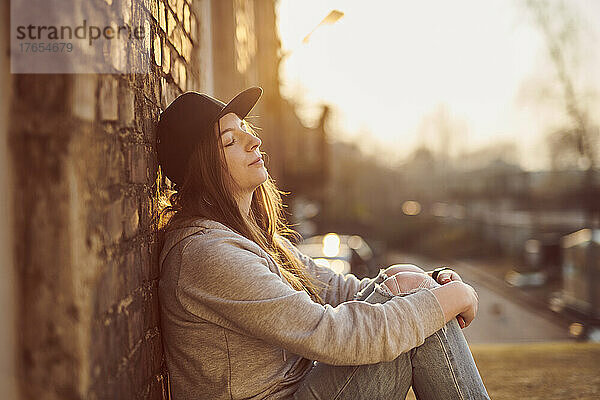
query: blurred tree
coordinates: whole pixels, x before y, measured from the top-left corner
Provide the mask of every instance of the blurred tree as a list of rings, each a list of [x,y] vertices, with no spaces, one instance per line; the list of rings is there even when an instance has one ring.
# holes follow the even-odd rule
[[[558,81],[561,87],[561,93],[566,113],[570,120],[569,126],[555,130],[551,134],[551,151],[555,156],[569,158],[569,153],[578,155],[577,165],[586,169],[597,165],[597,153],[595,149],[597,142],[597,129],[590,119],[586,103],[581,100],[581,96],[576,87],[576,69],[573,65],[576,58],[576,52],[580,35],[578,21],[572,9],[568,8],[563,1],[527,0],[525,4],[534,18],[536,25],[540,30],[546,43],[549,57],[556,71]]]
[[[465,152],[467,126],[465,121],[455,115],[446,103],[440,103],[431,111],[422,117],[418,130],[421,147],[428,147],[432,149],[436,152],[440,162],[448,164],[452,158],[458,157],[461,153]]]
[[[569,68],[577,58],[576,53],[580,38],[580,25],[573,9],[567,7],[563,1],[527,0],[524,4],[534,19],[536,27],[540,30],[546,43],[549,56],[556,73],[566,114],[570,122],[568,126],[553,130],[549,135],[549,142],[553,168],[557,169],[575,166],[586,170],[584,182],[581,192],[581,206],[586,212],[590,226],[598,223],[599,207],[594,200],[597,194],[597,189],[595,183],[595,171],[598,161],[598,143],[599,129],[590,118],[587,104],[576,87],[576,71],[574,67]]]

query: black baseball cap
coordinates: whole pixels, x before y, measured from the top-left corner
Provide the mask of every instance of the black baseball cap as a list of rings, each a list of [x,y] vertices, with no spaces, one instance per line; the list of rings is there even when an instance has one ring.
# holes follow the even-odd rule
[[[223,115],[234,113],[241,119],[245,118],[255,105],[263,93],[263,89],[259,87],[251,87],[238,94],[231,100],[227,104],[209,95],[193,91],[189,91],[178,96],[160,115],[157,130],[157,147],[158,159],[164,174],[173,182],[178,185],[183,184],[190,155],[197,145],[201,144],[209,134],[213,134],[214,125]]]

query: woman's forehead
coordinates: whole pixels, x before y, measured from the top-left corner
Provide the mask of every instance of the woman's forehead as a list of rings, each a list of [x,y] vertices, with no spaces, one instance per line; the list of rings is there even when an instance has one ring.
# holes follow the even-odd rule
[[[238,115],[234,114],[236,113],[231,112],[222,116],[219,120],[221,127],[226,126],[239,126],[241,120]]]

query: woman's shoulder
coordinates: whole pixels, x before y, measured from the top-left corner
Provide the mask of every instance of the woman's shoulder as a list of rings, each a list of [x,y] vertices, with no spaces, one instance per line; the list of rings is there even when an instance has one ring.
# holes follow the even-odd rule
[[[243,236],[238,234],[225,225],[217,221],[201,217],[180,217],[165,227],[163,243],[161,254],[161,263],[174,248],[178,247],[182,253],[189,252],[192,248],[197,255],[202,252],[209,253],[220,250],[220,243],[245,243],[245,246],[251,246],[250,241]]]
[[[184,254],[194,253],[196,255],[202,254],[206,256],[230,257],[234,257],[249,251],[258,255],[264,256],[264,252],[258,244],[233,230],[222,223],[214,220],[204,218],[200,218],[189,222],[188,224],[200,229],[196,234],[192,235],[182,250]]]
[[[189,238],[181,250],[181,267],[180,271],[181,277],[190,276],[195,277],[200,269],[203,274],[213,274],[227,276],[231,273],[238,273],[242,271],[247,274],[252,274],[266,268],[277,274],[277,267],[272,257],[256,243],[230,229],[224,229],[220,226],[207,223],[203,231]]]
[[[189,227],[196,227],[203,228],[207,230],[215,229],[229,231],[233,232],[233,230],[224,224],[215,220],[206,217],[198,216],[180,216],[176,217],[173,217],[173,220],[169,222],[166,228],[167,233],[171,232],[178,229]]]

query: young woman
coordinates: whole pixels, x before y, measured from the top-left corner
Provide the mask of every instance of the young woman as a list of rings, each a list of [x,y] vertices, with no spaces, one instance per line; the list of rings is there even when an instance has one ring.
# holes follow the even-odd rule
[[[397,265],[381,270],[377,277],[360,279],[352,275],[343,276],[316,264],[296,248],[287,237],[295,233],[284,224],[280,193],[269,176],[260,148],[261,140],[244,119],[261,96],[262,88],[254,87],[242,92],[227,104],[204,94],[189,91],[175,99],[161,115],[158,127],[158,154],[163,173],[176,185],[161,213],[162,251],[160,255],[161,275],[159,285],[162,337],[173,399],[404,399],[411,384],[419,399],[488,399],[487,394],[459,325],[466,326],[475,318],[478,301],[475,291],[450,269],[429,274],[413,265]]]

